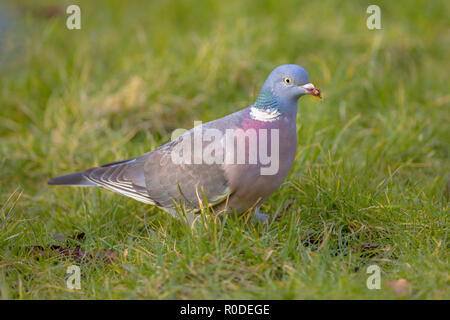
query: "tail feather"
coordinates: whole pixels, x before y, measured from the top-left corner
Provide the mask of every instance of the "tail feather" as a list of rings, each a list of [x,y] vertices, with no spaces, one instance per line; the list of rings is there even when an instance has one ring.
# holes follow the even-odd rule
[[[155,204],[148,194],[146,188],[142,162],[136,162],[136,158],[128,160],[111,163],[98,167],[91,168],[86,170],[61,176],[52,179],[47,183],[50,185],[83,186],[96,186],[103,187],[118,193],[135,199],[139,201],[151,204]]]
[[[50,185],[57,185],[78,186],[99,186],[99,185],[88,179],[83,175],[84,171],[79,171],[81,172],[77,172],[61,176],[56,177],[46,182]]]

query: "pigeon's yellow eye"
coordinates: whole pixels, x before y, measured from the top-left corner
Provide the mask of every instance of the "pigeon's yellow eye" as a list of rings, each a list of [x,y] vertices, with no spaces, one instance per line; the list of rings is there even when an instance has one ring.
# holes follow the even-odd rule
[[[285,84],[290,85],[292,82],[291,78],[287,77],[284,77],[283,80]]]

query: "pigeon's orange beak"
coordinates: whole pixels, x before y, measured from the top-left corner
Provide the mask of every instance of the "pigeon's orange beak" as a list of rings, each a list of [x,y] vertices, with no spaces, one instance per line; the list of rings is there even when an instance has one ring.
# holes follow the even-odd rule
[[[309,83],[302,86],[301,86],[307,93],[317,97],[322,98],[321,91],[319,89],[315,88],[313,84],[311,83]]]

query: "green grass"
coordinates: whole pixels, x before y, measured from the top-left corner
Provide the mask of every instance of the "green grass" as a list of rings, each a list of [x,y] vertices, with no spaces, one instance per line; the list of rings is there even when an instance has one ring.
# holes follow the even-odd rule
[[[382,11],[382,30],[367,30],[365,8],[374,1],[347,2],[275,1],[195,1],[165,2],[81,1],[82,30],[70,31],[65,28],[65,8],[74,1],[6,2],[0,8],[3,16],[9,16],[0,37],[0,297],[8,299],[98,299],[121,298],[179,299],[192,298],[349,299],[449,299],[449,149],[450,97],[448,87],[450,34],[449,1],[376,1]],[[191,128],[194,120],[210,121],[252,104],[267,74],[277,65],[294,62],[307,68],[312,82],[324,91],[322,102],[307,96],[300,100],[298,123],[299,142],[296,163],[282,187],[262,206],[265,213],[277,211],[291,201],[294,215],[268,225],[245,224],[239,221],[215,219],[205,213],[191,228],[186,222],[169,217],[159,209],[104,190],[46,186],[46,180],[57,175],[139,155],[168,141],[174,128]],[[54,243],[52,234],[60,233],[67,237],[78,232],[86,232],[85,240],[71,240],[69,246],[80,245],[83,250],[114,249],[118,256],[113,264],[92,261],[81,265],[81,290],[66,289],[66,267],[77,263],[53,257],[37,258],[19,247]],[[381,267],[382,290],[366,289],[366,268],[373,263]],[[403,296],[397,296],[386,283],[405,278],[411,287]],[[50,16],[40,7],[59,5],[62,14]],[[362,253],[367,245],[375,246],[371,257]]]

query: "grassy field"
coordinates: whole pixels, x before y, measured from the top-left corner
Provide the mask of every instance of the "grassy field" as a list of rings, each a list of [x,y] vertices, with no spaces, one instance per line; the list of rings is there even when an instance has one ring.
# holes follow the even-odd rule
[[[80,1],[82,30],[67,30],[65,9],[73,1],[3,1],[0,6],[0,297],[7,299],[107,299],[124,298],[167,299],[209,298],[290,299],[450,299],[449,254],[449,152],[450,94],[449,89],[450,7],[448,1],[376,1],[381,8],[382,30],[368,30],[366,7],[375,1],[251,1],[174,1]],[[291,201],[293,214],[267,226],[212,218],[206,213],[191,227],[187,222],[169,217],[159,209],[105,190],[46,186],[46,181],[54,176],[142,154],[170,140],[171,132],[177,128],[192,128],[194,120],[210,121],[251,105],[268,73],[277,65],[293,62],[307,68],[312,82],[324,92],[323,101],[306,96],[299,101],[297,160],[287,180],[262,208],[264,214],[278,211]],[[68,237],[83,232],[86,238],[66,240],[65,247],[91,251],[110,249],[117,255],[112,263],[95,260],[80,262],[54,255],[37,256],[25,248],[30,245],[49,246],[58,242],[54,235]],[[66,268],[73,264],[81,266],[81,290],[68,290]],[[367,290],[367,266],[375,264],[381,268],[381,290]],[[398,279],[406,279],[406,285],[393,286]]]

